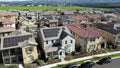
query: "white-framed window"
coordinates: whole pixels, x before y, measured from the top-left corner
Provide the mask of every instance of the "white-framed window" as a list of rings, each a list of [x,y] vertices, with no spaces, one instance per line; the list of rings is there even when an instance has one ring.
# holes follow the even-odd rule
[[[48,44],[48,41],[46,41],[46,44]]]
[[[65,41],[65,44],[67,44],[67,41]]]
[[[73,40],[71,40],[71,43],[73,43]]]
[[[54,43],[54,40],[50,41],[53,43]]]

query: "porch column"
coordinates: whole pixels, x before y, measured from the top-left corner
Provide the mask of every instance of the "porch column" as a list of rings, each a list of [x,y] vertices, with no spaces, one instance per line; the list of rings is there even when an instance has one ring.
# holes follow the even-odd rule
[[[8,50],[10,62],[11,65],[12,62],[10,54],[10,50]]]
[[[4,60],[3,51],[2,54],[3,64],[5,64]]]

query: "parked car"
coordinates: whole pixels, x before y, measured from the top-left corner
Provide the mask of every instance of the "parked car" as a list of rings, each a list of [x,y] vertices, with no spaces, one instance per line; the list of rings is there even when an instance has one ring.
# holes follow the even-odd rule
[[[69,64],[64,67],[65,68],[78,68],[78,65],[74,64]]]
[[[104,58],[98,61],[97,64],[101,64],[110,63],[111,61],[111,57],[108,57]]]
[[[86,62],[80,65],[79,68],[92,68],[95,64],[96,63],[92,62],[88,61],[90,62]]]

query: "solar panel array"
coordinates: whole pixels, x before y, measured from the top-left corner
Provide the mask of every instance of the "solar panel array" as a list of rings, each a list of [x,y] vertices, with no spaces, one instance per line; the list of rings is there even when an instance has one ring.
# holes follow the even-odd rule
[[[54,37],[58,36],[59,30],[61,29],[57,28],[54,28],[56,29],[44,29],[43,31],[45,38]]]
[[[3,47],[3,48],[15,46],[19,46],[18,45],[19,42],[23,42],[23,41],[27,40],[33,36],[31,35],[27,35],[23,36],[19,36],[13,37],[4,38],[3,44],[4,42]]]

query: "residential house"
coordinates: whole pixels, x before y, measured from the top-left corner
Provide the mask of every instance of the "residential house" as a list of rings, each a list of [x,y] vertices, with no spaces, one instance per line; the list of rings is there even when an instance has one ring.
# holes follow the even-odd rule
[[[0,57],[1,63],[6,64],[18,64],[22,63],[25,64],[34,62],[38,57],[37,48],[36,49],[37,43],[35,41],[33,34],[31,33],[26,32],[22,31],[13,31],[6,36],[0,37]]]
[[[103,38],[105,38],[109,46],[110,45],[120,45],[119,40],[119,39],[120,33],[119,35],[120,28],[119,30],[120,26],[119,27],[120,24],[116,23],[109,23],[107,24],[99,23],[95,25],[97,26],[95,27],[99,28],[103,35]]]
[[[57,11],[53,11],[47,10],[48,11],[43,11],[42,16],[47,16],[45,15],[49,16],[49,15],[54,17],[55,19],[58,14],[58,12]]]
[[[38,33],[39,37],[41,40],[41,45],[45,53],[45,57],[48,58],[50,58],[52,54],[53,55],[55,56],[53,57],[56,57],[60,59],[61,58],[65,58],[65,53],[72,53],[70,52],[75,51],[75,40],[73,36],[71,34],[69,30],[65,27],[51,27],[49,28],[42,28],[40,29],[40,33]]]
[[[116,15],[113,13],[106,13],[102,15],[106,18],[106,20],[110,22],[115,21],[117,21],[117,15]]]
[[[61,15],[62,14],[70,16],[73,16],[74,15],[74,11],[70,10],[68,11],[61,11]]]
[[[0,18],[8,18],[17,19],[18,17],[18,13],[16,12],[2,11],[0,11]]]
[[[71,18],[73,17],[66,15],[62,14],[64,15],[60,15],[56,18],[58,18],[58,21],[60,26],[68,24],[72,24],[75,23],[75,20]]]
[[[12,28],[16,29],[16,25],[15,27],[16,23],[16,20],[15,19],[7,18],[0,18],[0,27],[14,27]]]
[[[35,23],[38,21],[38,17],[39,15],[34,12],[30,11],[32,12],[28,11],[20,11],[19,14],[19,22],[21,23],[25,21],[34,22],[32,23],[36,22]]]
[[[101,16],[98,14],[88,14],[86,15],[85,15],[88,19],[89,23],[90,22],[98,23],[101,22]]]
[[[41,26],[54,27],[58,26],[58,20],[53,17],[54,16],[48,15],[44,15],[40,22],[40,26],[43,27]]]
[[[77,24],[78,22],[79,24],[82,23],[87,23],[88,22],[88,18],[84,16],[80,15],[76,15],[78,16],[73,16],[73,19],[75,19]]]
[[[69,24],[65,26],[69,27],[67,28],[70,29],[71,33],[75,36],[76,42],[76,48],[79,49],[80,49],[80,46],[84,51],[85,52],[90,52],[98,50],[105,47],[107,45],[103,42],[105,42],[103,38],[102,39],[102,34],[99,32],[101,31],[99,31],[94,27],[90,27],[90,25],[88,24]],[[102,45],[104,46],[101,46]]]
[[[6,28],[4,29],[8,28],[12,28],[16,29],[16,25],[15,27],[17,20],[18,14],[15,12],[11,12],[3,11],[5,12],[0,11],[0,28]]]
[[[0,37],[6,36],[10,34],[8,33],[12,33],[10,32],[17,30],[12,27],[0,27]]]

